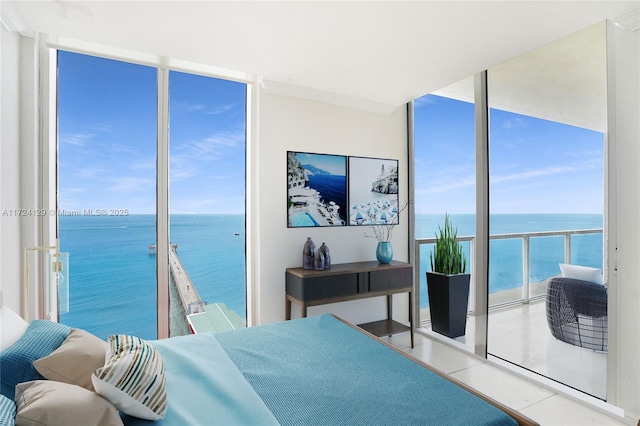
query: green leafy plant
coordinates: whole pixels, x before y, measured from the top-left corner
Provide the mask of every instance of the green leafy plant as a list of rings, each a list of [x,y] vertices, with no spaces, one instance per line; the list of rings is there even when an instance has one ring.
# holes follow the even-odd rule
[[[462,245],[457,241],[457,228],[454,228],[448,214],[445,214],[445,218],[444,227],[438,226],[439,231],[436,235],[436,242],[433,250],[430,254],[431,271],[446,275],[454,275],[466,273],[466,258],[462,249]]]

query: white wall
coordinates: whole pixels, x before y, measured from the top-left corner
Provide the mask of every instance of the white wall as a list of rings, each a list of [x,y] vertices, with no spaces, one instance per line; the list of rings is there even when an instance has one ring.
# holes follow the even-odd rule
[[[375,259],[376,240],[364,237],[362,227],[287,228],[287,150],[295,151],[395,159],[399,160],[400,203],[406,202],[408,186],[406,108],[401,106],[389,116],[316,102],[266,93],[262,88],[258,96],[259,119],[256,152],[259,169],[252,172],[257,173],[258,194],[248,194],[252,198],[256,197],[258,233],[255,250],[258,268],[256,278],[260,293],[257,322],[266,323],[283,320],[285,315],[285,268],[302,266],[302,249],[307,237],[312,237],[317,246],[324,241],[330,249],[333,264]],[[355,323],[384,319],[386,314],[385,298],[377,298],[308,308],[308,316],[329,311]],[[400,225],[395,228],[392,242],[395,260],[408,261],[407,237],[408,221],[405,213]],[[394,317],[401,321],[408,321],[405,295],[394,296]],[[292,317],[300,316],[297,306],[292,305]]]
[[[624,409],[628,422],[635,424],[640,416],[640,294],[640,192],[638,188],[640,177],[640,105],[640,31],[631,32],[609,23],[607,28],[608,108],[609,141],[608,160],[609,194],[608,217],[609,237],[608,245],[609,269],[609,314],[610,328],[608,366],[608,401]]]
[[[0,85],[0,129],[1,135],[0,152],[0,288],[3,294],[3,303],[19,313],[20,305],[21,261],[20,236],[20,221],[18,217],[12,215],[11,210],[20,208],[20,187],[19,183],[20,171],[18,165],[20,161],[20,110],[21,106],[19,90],[20,84],[20,37],[14,32],[7,31],[4,26],[0,25],[1,36]]]

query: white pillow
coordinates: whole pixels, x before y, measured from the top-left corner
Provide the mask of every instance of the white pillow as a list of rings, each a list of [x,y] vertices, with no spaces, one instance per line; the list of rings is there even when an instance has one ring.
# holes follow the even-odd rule
[[[14,344],[26,331],[29,325],[26,321],[8,307],[6,306],[0,306],[0,351],[2,351]]]
[[[104,366],[107,348],[107,343],[88,332],[80,329],[72,329],[60,347],[46,357],[36,360],[33,364],[35,368],[44,378],[80,386],[94,392],[91,376],[98,369]]]
[[[603,283],[603,278],[600,269],[596,268],[561,263],[559,266],[563,277],[577,279],[591,282],[602,285]]]
[[[162,358],[158,351],[146,341],[137,337],[126,335],[109,335],[104,367],[98,368],[92,376],[92,383],[97,393],[106,399],[121,411],[132,416],[149,420],[158,420],[165,417],[167,406],[167,400],[165,380],[165,369]]]
[[[49,425],[74,425],[111,426],[124,425],[116,408],[106,400],[95,393],[75,385],[55,381],[43,380],[37,380],[17,384],[15,402],[17,411],[15,421],[16,425],[36,426]]]

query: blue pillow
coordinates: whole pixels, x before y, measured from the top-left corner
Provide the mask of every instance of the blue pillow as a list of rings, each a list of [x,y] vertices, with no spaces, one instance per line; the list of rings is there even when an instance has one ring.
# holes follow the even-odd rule
[[[16,406],[13,400],[11,400],[3,395],[0,395],[0,426],[13,426],[15,422],[16,410]]]
[[[43,320],[34,320],[20,339],[0,353],[0,373],[1,394],[13,400],[15,396],[15,388],[16,384],[33,380],[40,380],[44,379],[33,366],[33,362],[50,354],[61,345],[69,333],[71,327],[51,321]]]

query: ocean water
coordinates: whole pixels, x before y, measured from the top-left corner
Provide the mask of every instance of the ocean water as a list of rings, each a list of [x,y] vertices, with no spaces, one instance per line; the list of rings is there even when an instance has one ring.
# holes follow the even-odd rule
[[[147,339],[156,339],[156,260],[154,255],[150,255],[148,246],[155,243],[155,215],[130,215],[121,217],[93,216],[61,216],[59,227],[61,251],[70,253],[69,264],[69,312],[61,315],[61,322],[71,326],[85,329],[104,339],[115,331],[131,334]],[[209,303],[223,302],[242,317],[246,316],[244,263],[245,255],[245,223],[243,215],[171,215],[171,243],[177,243],[179,256],[203,300]]]
[[[61,322],[74,327],[85,329],[104,339],[114,332],[133,334],[148,339],[156,339],[156,321],[155,256],[149,254],[148,246],[155,243],[155,215],[132,215],[119,217],[95,216],[60,216],[60,237],[61,251],[70,253],[68,277],[70,288],[70,312],[61,315]],[[223,302],[242,317],[246,314],[244,265],[245,257],[245,219],[243,215],[171,215],[171,243],[177,243],[179,256],[203,300],[209,303]],[[493,215],[491,220],[490,234],[602,228],[602,215]],[[522,286],[522,255],[520,240],[492,241],[490,248],[490,292]],[[530,280],[534,282],[559,273],[558,263],[562,263],[563,245],[561,237],[534,239],[531,244]],[[572,263],[602,268],[602,235],[575,236],[572,240]],[[438,226],[445,218],[441,215],[416,215],[416,237],[429,238],[434,236]],[[450,215],[459,236],[475,235],[475,217],[471,215]],[[421,253],[421,271],[428,271],[429,247],[425,246]],[[424,276],[421,280],[422,294],[427,294]],[[420,304],[424,307],[427,301],[425,296]]]
[[[348,212],[346,206],[346,176],[317,174],[318,175],[310,175],[307,186],[316,190],[321,194],[322,200],[326,203],[333,201],[340,207],[339,212],[340,218],[346,222],[348,220],[347,215]]]

